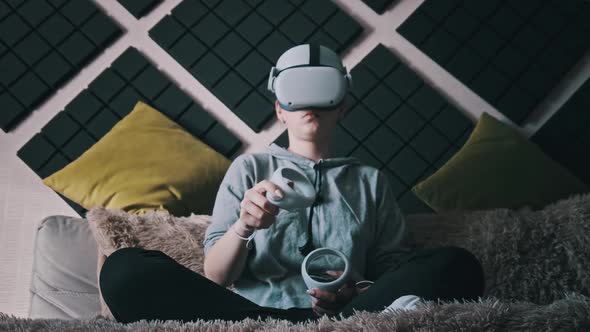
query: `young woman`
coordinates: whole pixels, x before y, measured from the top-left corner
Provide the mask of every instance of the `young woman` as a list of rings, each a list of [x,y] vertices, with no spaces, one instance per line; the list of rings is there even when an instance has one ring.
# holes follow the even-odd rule
[[[119,249],[107,258],[100,273],[100,285],[103,297],[117,321],[125,323],[146,319],[193,321],[199,319],[239,320],[272,317],[298,322],[316,319],[323,315],[345,317],[352,315],[354,310],[382,311],[396,300],[408,295],[427,300],[478,299],[484,292],[483,272],[477,258],[463,248],[447,247],[414,252],[409,242],[405,221],[396,203],[392,188],[385,173],[352,157],[340,157],[335,154],[334,132],[338,122],[347,112],[344,104],[331,111],[284,111],[277,102],[275,106],[277,118],[288,128],[289,145],[286,149],[273,143],[264,152],[241,155],[232,162],[218,191],[210,225],[204,240],[205,250],[204,277],[182,266],[162,252],[137,248]],[[342,250],[361,279],[375,281],[368,287],[358,290],[353,279],[335,293],[313,289],[308,291],[301,275],[301,265],[306,254],[315,248],[327,247]],[[266,192],[281,194],[277,185],[269,181],[274,170],[282,166],[297,168],[313,180],[318,197],[311,207],[288,211],[271,204],[266,197]]]

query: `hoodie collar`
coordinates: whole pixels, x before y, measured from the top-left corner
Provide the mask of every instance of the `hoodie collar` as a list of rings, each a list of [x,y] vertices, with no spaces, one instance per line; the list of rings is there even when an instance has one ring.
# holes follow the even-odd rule
[[[354,157],[337,157],[321,159],[317,163],[314,161],[292,152],[283,147],[280,146],[275,143],[271,143],[267,148],[267,152],[268,152],[275,157],[281,159],[285,159],[296,163],[301,166],[311,168],[318,168],[315,166],[321,163],[321,168],[329,168],[347,164],[361,164],[361,162],[358,158]]]

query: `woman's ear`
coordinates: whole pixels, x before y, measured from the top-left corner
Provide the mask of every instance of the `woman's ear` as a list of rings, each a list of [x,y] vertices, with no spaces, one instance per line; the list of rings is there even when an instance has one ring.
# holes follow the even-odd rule
[[[282,110],[279,105],[278,100],[275,100],[275,110],[277,118],[279,121],[280,122],[285,123],[285,121],[281,116]]]

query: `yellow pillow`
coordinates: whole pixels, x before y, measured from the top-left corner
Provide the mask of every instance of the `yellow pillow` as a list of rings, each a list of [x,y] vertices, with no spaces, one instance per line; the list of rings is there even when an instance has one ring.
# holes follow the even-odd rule
[[[136,214],[154,210],[166,211],[174,216],[187,216],[191,214],[211,214],[218,189],[229,166],[231,161],[205,144],[157,110],[142,102],[138,102],[131,113],[122,119],[105,135],[78,158],[60,170],[44,179],[44,184],[88,210],[94,207],[117,208]]]
[[[484,112],[466,143],[445,165],[428,178],[414,186],[412,190],[416,195],[438,213],[456,210],[483,210],[497,208],[517,209],[528,206],[534,209],[541,209],[547,205],[575,194],[586,193],[590,188],[567,169],[547,156],[539,147],[510,126]]]

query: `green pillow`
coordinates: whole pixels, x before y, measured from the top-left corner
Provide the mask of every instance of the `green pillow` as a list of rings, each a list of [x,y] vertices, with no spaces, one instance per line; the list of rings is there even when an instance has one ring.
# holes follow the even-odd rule
[[[536,210],[556,201],[577,193],[589,192],[589,187],[567,170],[544,154],[540,148],[512,128],[488,114],[483,113],[470,137],[462,148],[441,168],[431,176],[411,189],[416,195],[437,212],[457,210],[476,210],[496,208],[506,208],[515,209],[527,206]]]

